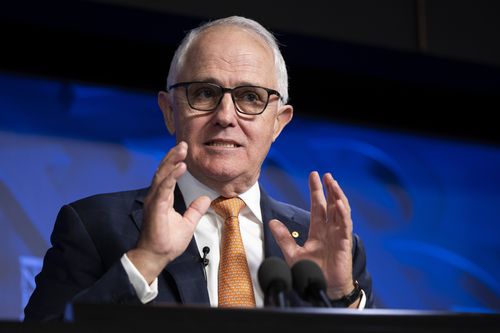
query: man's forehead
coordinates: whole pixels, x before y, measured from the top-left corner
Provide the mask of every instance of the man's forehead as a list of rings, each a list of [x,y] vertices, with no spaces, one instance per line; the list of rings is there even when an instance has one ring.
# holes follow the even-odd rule
[[[268,53],[272,56],[272,51],[270,47],[266,42],[262,36],[253,31],[239,26],[231,25],[225,25],[221,26],[216,26],[208,28],[199,34],[196,39],[193,40],[189,48],[188,53],[191,53],[191,51],[195,54],[203,51],[209,49],[212,44],[226,44],[226,48],[223,50],[215,50],[224,53],[231,49],[239,49],[244,46],[248,47],[252,47],[259,50],[264,53]]]
[[[213,27],[208,31],[203,32],[191,45],[186,54],[185,60],[177,75],[178,79],[209,81],[218,80],[212,75],[215,73],[223,75],[229,75],[233,74],[244,75],[255,75],[263,78],[271,76],[270,80],[275,81],[274,58],[272,51],[262,38],[239,27],[227,26],[221,27]],[[256,80],[248,77],[249,82]],[[245,80],[244,76],[239,80]]]

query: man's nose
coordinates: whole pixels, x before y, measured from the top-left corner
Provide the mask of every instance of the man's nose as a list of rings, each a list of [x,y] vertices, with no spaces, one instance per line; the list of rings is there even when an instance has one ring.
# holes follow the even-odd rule
[[[224,93],[221,101],[219,105],[214,112],[214,118],[221,126],[226,127],[232,125],[230,124],[235,124],[237,115],[237,111],[233,101],[230,93]]]

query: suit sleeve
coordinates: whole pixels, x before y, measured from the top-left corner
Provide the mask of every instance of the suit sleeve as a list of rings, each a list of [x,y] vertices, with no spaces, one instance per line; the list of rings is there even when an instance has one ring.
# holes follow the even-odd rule
[[[362,241],[357,234],[353,234],[353,276],[354,280],[357,280],[359,284],[364,291],[367,298],[365,308],[374,308],[374,299],[372,287],[372,279],[369,273],[366,268],[366,256],[364,247]]]
[[[92,239],[84,225],[79,215],[71,205],[65,205],[59,212],[51,237],[51,247],[47,252],[44,259],[42,271],[35,277],[36,287],[25,309],[25,321],[36,321],[62,320],[66,305],[70,302],[109,303],[140,303],[123,267],[119,258],[111,266],[106,267]]]

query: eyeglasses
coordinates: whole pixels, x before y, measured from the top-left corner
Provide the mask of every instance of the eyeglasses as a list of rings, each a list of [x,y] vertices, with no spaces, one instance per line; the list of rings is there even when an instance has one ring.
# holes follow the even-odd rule
[[[181,82],[169,86],[168,90],[180,87],[184,87],[188,103],[192,109],[200,111],[213,111],[218,107],[225,93],[230,93],[234,104],[238,112],[250,115],[257,115],[263,113],[267,106],[271,95],[277,95],[281,100],[281,96],[278,91],[258,86],[240,86],[233,88],[226,88],[213,83],[203,82]]]

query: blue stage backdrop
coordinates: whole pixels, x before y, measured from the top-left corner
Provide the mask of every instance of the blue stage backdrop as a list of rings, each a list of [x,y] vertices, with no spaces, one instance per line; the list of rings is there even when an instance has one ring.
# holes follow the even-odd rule
[[[500,213],[500,147],[429,138],[346,126],[305,118],[309,110],[296,110],[296,117],[272,148],[263,169],[261,180],[272,196],[308,209],[307,175],[311,170],[330,171],[339,181],[350,200],[356,232],[361,235],[367,250],[369,270],[372,274],[378,306],[384,308],[500,312],[500,250],[498,217]],[[153,94],[0,73],[0,319],[22,319],[22,309],[34,286],[33,279],[40,269],[42,257],[49,246],[49,238],[56,215],[61,205],[91,194],[129,189],[147,186],[159,161],[174,142],[165,129]]]

